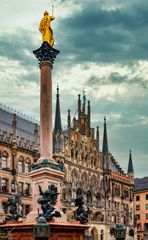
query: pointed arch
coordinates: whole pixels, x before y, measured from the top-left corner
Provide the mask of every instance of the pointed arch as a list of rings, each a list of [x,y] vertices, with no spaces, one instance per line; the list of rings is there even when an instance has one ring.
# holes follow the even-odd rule
[[[91,234],[92,240],[98,240],[99,239],[98,232],[96,228],[97,227],[93,227],[91,231]]]
[[[86,171],[85,170],[82,174],[81,179],[81,181],[83,188],[84,189],[88,187],[88,175]]]
[[[75,168],[74,168],[71,173],[71,180],[74,187],[76,187],[77,186],[79,174],[77,169]]]

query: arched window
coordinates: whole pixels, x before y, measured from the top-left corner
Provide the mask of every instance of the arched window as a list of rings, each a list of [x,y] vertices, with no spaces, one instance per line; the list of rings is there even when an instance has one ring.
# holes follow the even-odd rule
[[[97,229],[94,227],[91,231],[91,236],[92,240],[98,240],[99,238]]]
[[[78,150],[76,150],[75,154],[75,158],[79,157],[78,156]]]
[[[96,196],[96,202],[97,206],[101,204],[101,197],[100,193],[97,193]]]
[[[24,171],[24,159],[21,155],[19,158],[18,165],[18,173],[23,173]]]
[[[78,171],[75,169],[73,169],[71,173],[72,186],[75,188],[77,186],[78,180]]]
[[[30,171],[30,159],[27,158],[25,162],[25,174],[28,174]]]
[[[67,189],[63,188],[62,195],[62,200],[65,201],[67,196],[66,195],[66,190]]]
[[[97,160],[95,157],[94,164],[94,168],[96,166]]]
[[[6,151],[2,151],[4,152],[1,152],[1,168],[7,168],[7,167],[8,153]]]
[[[92,195],[90,191],[88,191],[87,194],[87,202],[88,204],[92,204]]]
[[[82,191],[79,187],[76,192],[76,195],[79,195],[77,196],[82,195]]]

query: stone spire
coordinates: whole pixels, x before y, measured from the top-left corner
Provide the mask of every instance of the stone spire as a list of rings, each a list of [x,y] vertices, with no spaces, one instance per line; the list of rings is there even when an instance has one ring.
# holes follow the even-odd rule
[[[86,101],[86,97],[84,89],[83,91],[83,100],[82,111],[85,115],[85,111]]]
[[[104,128],[103,141],[103,149],[102,150],[103,156],[108,155],[108,141],[107,134],[106,121],[106,117],[104,117]]]
[[[102,150],[103,160],[104,169],[109,169],[109,158],[108,143],[107,132],[106,121],[106,117],[104,117],[104,127],[103,142],[103,146]]]
[[[81,108],[81,97],[79,93],[78,95],[78,122],[80,120]]]
[[[132,154],[130,149],[129,158],[128,169],[128,173],[127,171],[128,175],[130,174],[134,174],[134,171],[132,159]]]
[[[59,90],[59,86],[57,86],[56,102],[56,106],[55,119],[54,132],[55,134],[60,133],[62,132],[61,117],[60,110],[60,106],[59,95],[60,97]]]
[[[91,110],[90,101],[88,101],[87,111],[88,119],[88,126],[90,132],[91,120]]]
[[[130,149],[129,158],[128,169],[127,173],[130,178],[132,184],[134,184],[134,171],[132,159],[132,154]]]
[[[96,136],[97,146],[98,152],[100,148],[99,147],[100,140],[99,139],[99,134],[100,136],[99,131],[99,126],[97,126],[96,132]]]
[[[67,119],[68,129],[72,128],[71,127],[71,117],[70,110],[68,110],[68,114]]]

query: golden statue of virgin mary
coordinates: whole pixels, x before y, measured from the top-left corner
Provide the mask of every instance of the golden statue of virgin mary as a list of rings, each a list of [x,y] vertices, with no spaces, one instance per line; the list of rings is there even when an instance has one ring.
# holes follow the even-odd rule
[[[54,44],[53,31],[50,25],[50,22],[56,18],[53,16],[49,16],[49,15],[48,11],[45,11],[44,14],[44,16],[41,21],[39,26],[39,30],[42,34],[42,42],[46,42],[45,41],[49,43],[51,47],[52,45],[52,48]]]

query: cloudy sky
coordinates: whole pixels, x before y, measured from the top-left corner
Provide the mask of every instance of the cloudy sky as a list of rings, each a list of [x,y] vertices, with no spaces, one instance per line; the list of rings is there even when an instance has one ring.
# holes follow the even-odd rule
[[[55,48],[60,49],[61,53],[58,57],[54,66],[53,75],[53,101],[55,105],[56,84],[59,83],[63,129],[66,125],[66,121],[67,109],[71,109],[73,117],[77,107],[77,95],[85,90],[87,99],[91,101],[92,113],[92,126],[100,125],[101,140],[102,142],[103,123],[104,114],[107,118],[109,146],[110,150],[125,171],[127,168],[130,148],[132,150],[134,167],[136,176],[140,177],[148,175],[148,0],[82,0],[55,0],[55,14],[56,20],[52,22],[52,26],[56,43]],[[41,46],[41,35],[38,30],[38,26],[45,9],[50,11],[51,1],[47,0],[6,0],[1,2],[0,15],[1,16],[0,27],[0,102],[39,119],[39,69],[35,58],[31,52]]]

